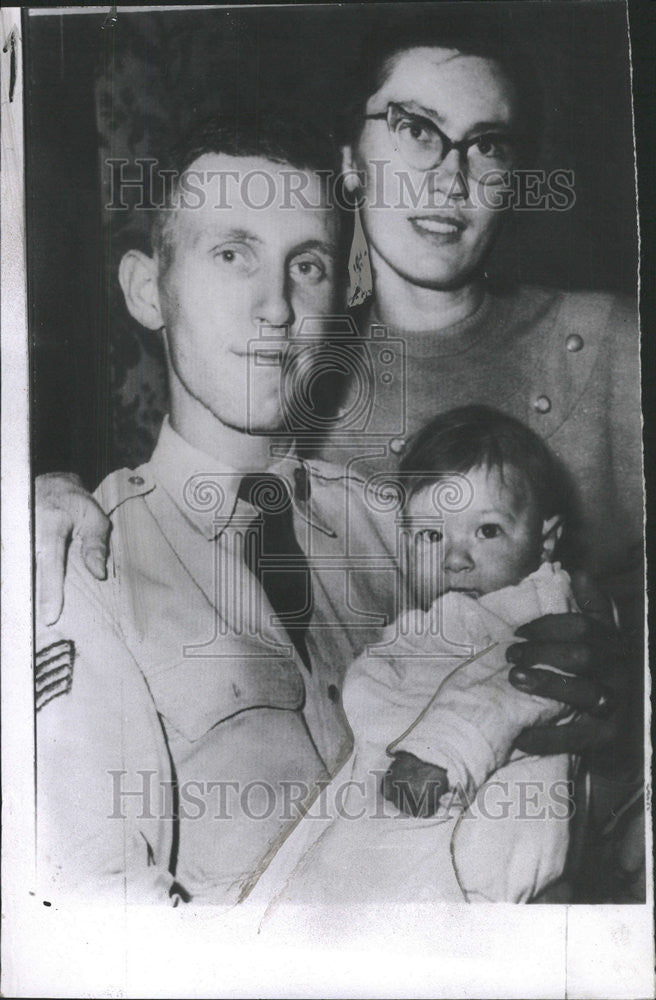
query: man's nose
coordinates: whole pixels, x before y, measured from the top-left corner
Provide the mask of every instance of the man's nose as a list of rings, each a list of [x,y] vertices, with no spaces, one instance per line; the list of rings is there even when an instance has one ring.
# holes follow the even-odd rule
[[[450,199],[465,200],[469,197],[469,186],[465,168],[462,162],[463,158],[458,149],[451,149],[441,163],[431,171],[430,183],[433,191],[439,191]]]
[[[446,572],[457,573],[473,569],[474,563],[468,547],[465,543],[455,542],[451,542],[446,545],[445,551],[444,568]]]
[[[293,323],[293,313],[287,287],[287,275],[276,271],[261,277],[261,282],[254,309],[254,320],[257,326],[282,327]]]

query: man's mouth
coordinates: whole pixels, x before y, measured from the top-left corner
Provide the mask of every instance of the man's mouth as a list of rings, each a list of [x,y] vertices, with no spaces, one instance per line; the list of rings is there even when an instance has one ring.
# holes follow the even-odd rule
[[[445,592],[450,592],[463,594],[470,597],[477,598],[481,596],[480,592],[476,588],[454,587],[450,586]]]
[[[239,358],[247,361],[257,367],[267,367],[282,368],[285,363],[288,352],[288,346],[276,347],[264,348],[256,347],[249,350],[234,350],[233,353]]]
[[[310,356],[305,345],[293,344],[291,341],[278,346],[262,347],[258,346],[252,347],[248,350],[234,350],[233,353],[238,357],[246,360],[257,368],[263,367],[283,369],[286,373],[301,358],[305,360]]]
[[[281,367],[283,363],[283,358],[284,354],[282,349],[263,349],[257,348],[254,353],[255,361],[256,365],[271,366],[276,366]]]

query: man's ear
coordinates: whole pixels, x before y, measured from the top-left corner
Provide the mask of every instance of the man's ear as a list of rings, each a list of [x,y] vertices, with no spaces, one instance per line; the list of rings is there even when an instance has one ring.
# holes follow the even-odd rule
[[[346,188],[350,193],[354,193],[362,184],[362,180],[361,171],[358,170],[352,148],[349,144],[342,147],[342,171],[344,178],[344,183]]]
[[[562,519],[560,515],[555,515],[551,518],[543,521],[542,532],[542,548],[541,557],[543,562],[548,562],[552,561],[555,548],[557,543],[562,536],[563,528]]]
[[[155,260],[138,250],[130,250],[121,259],[118,276],[129,312],[141,325],[152,330],[160,329],[164,324],[160,306],[160,300],[157,282],[158,266]]]

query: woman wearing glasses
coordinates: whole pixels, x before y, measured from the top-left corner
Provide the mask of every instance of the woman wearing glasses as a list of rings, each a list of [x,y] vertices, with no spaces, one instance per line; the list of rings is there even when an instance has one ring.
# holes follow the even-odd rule
[[[541,115],[539,97],[527,64],[494,37],[439,35],[440,45],[433,43],[420,23],[418,32],[373,39],[367,46],[360,86],[347,119],[344,167],[363,222],[373,277],[373,297],[355,312],[373,374],[366,429],[359,443],[382,446],[361,464],[368,470],[394,467],[402,456],[408,437],[438,411],[478,401],[500,408],[529,424],[560,455],[576,483],[582,508],[586,563],[602,574],[630,568],[629,552],[641,549],[642,503],[637,320],[635,304],[614,295],[577,293],[531,287],[491,288],[485,277],[486,261],[519,192],[512,179],[515,168],[534,167]],[[352,373],[340,408],[349,419],[360,390],[361,367]],[[398,365],[372,349],[384,326]],[[335,425],[333,440],[347,443],[342,427]],[[548,211],[553,193],[545,186],[542,206]],[[358,451],[349,445],[339,456],[353,458]],[[386,369],[395,377],[383,380]]]
[[[367,365],[346,367],[339,398],[340,416],[324,446],[324,457],[349,462],[353,471],[365,474],[394,468],[402,457],[409,437],[438,412],[474,402],[487,404],[520,419],[544,438],[563,462],[571,478],[580,513],[577,556],[615,602],[616,616],[640,646],[643,610],[642,483],[639,348],[636,305],[611,294],[573,293],[534,287],[490,288],[484,267],[513,199],[512,170],[534,165],[541,121],[540,101],[529,66],[490,32],[427,36],[425,23],[369,41],[360,62],[362,75],[348,120],[343,166],[359,209],[368,246],[373,282],[373,297],[354,310]],[[554,616],[526,629],[527,642],[513,657],[521,669],[547,663],[578,673],[570,693],[573,706],[592,713],[569,726],[527,734],[524,747],[529,753],[586,752],[605,746],[604,779],[596,784],[597,805],[611,810],[627,800],[627,776],[638,775],[637,785],[628,785],[639,799],[641,728],[641,658],[591,632],[584,643],[570,632],[574,623]],[[603,719],[614,696],[585,679],[592,674],[609,681],[612,671],[622,688],[632,688],[633,713]],[[555,698],[563,679],[547,671],[528,671],[525,690]],[[366,433],[345,436],[366,402]],[[603,860],[597,843],[595,878],[597,892]],[[621,746],[607,743],[612,730],[623,729]],[[578,594],[584,611],[601,596]],[[616,890],[619,860],[607,858]],[[632,848],[640,839],[639,801]],[[363,391],[362,371],[369,370],[368,391]],[[520,672],[510,676],[521,687]]]

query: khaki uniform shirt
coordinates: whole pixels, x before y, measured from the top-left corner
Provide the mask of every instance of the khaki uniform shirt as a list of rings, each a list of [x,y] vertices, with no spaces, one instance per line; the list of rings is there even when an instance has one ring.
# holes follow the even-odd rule
[[[271,470],[285,479],[293,496],[295,533],[312,569],[313,614],[307,642],[312,668],[309,672],[277,621],[262,588],[246,567],[243,556],[243,534],[258,516],[256,509],[236,497],[240,476],[183,442],[166,421],[151,460],[140,468],[112,473],[95,495],[113,522],[108,579],[100,584],[80,569],[67,578],[65,612],[54,635],[76,647],[71,688],[46,703],[39,713],[40,789],[48,782],[48,802],[57,801],[70,769],[61,739],[64,725],[75,745],[80,798],[57,810],[53,822],[61,832],[76,829],[81,818],[92,830],[96,862],[88,851],[85,878],[97,879],[109,864],[108,851],[122,821],[106,822],[116,796],[117,743],[128,750],[131,762],[122,789],[140,788],[138,771],[149,770],[150,820],[147,828],[135,819],[131,829],[144,854],[196,899],[235,901],[267,863],[321,783],[342,763],[352,746],[340,699],[343,675],[350,662],[395,614],[394,585],[396,574],[394,530],[386,516],[372,517],[363,502],[361,484],[346,477],[343,469],[318,461],[311,465],[287,456]],[[55,865],[77,865],[77,843],[62,835],[50,853]],[[115,719],[119,741],[107,729],[107,718]],[[123,797],[138,815],[141,799]],[[116,679],[129,677],[129,695]],[[55,754],[60,767],[44,767]],[[86,799],[94,787],[93,811]]]

